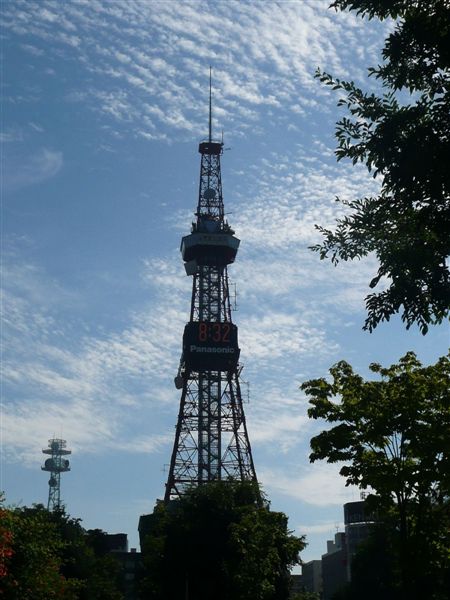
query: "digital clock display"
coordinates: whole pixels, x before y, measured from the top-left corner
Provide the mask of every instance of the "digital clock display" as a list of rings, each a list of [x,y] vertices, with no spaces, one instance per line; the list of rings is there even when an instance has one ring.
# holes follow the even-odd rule
[[[186,325],[183,338],[183,350],[184,358],[187,368],[198,371],[207,370],[217,370],[224,371],[232,369],[236,367],[239,357],[240,351],[238,345],[237,326],[229,322],[218,322],[200,321],[198,322],[191,322]]]
[[[198,325],[197,338],[200,343],[211,342],[227,344],[230,343],[230,334],[232,325],[228,322],[199,322]]]

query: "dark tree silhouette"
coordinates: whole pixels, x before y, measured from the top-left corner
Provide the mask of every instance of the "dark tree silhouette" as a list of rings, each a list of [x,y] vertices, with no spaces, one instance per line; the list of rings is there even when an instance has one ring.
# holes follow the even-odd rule
[[[422,599],[443,600],[447,597],[450,574],[450,446],[450,355],[442,358],[433,366],[423,367],[411,351],[396,364],[386,369],[377,364],[370,365],[370,369],[382,378],[378,381],[366,381],[354,372],[348,363],[341,361],[330,369],[332,383],[320,378],[306,382],[301,386],[310,397],[309,416],[314,419],[323,419],[332,425],[311,440],[311,461],[343,462],[340,472],[346,479],[346,485],[353,484],[373,492],[368,498],[370,508],[378,511],[396,551],[401,597],[410,600]]]
[[[97,530],[94,543],[92,532],[88,534],[82,527],[79,520],[66,515],[64,510],[50,512],[40,504],[32,507],[12,508],[0,507],[0,594],[9,600],[122,600],[121,583],[121,566],[112,555],[98,551],[99,538],[106,538],[106,533]]]
[[[180,499],[166,505],[159,503],[150,517],[149,532],[143,544],[143,554],[145,577],[143,584],[143,597],[155,600],[175,600],[181,598],[193,598],[200,600],[284,600],[289,597],[290,568],[299,562],[299,553],[305,546],[303,538],[294,537],[287,527],[287,518],[283,513],[270,511],[267,505],[261,505],[259,489],[253,483],[211,482],[193,489]]]
[[[375,254],[379,263],[378,271],[369,284],[370,289],[388,283],[386,288],[366,296],[367,317],[364,327],[371,332],[380,322],[399,312],[408,329],[415,322],[425,335],[430,325],[441,323],[450,313],[450,280],[448,264],[450,249],[450,3],[446,0],[337,0],[330,5],[337,10],[348,9],[368,18],[397,19],[396,27],[387,37],[382,53],[383,63],[369,70],[369,74],[380,81],[385,91],[381,96],[363,91],[352,82],[341,81],[319,70],[316,75],[322,82],[344,95],[337,105],[346,107],[349,114],[337,123],[337,160],[350,159],[353,163],[362,162],[373,175],[381,178],[381,190],[378,196],[345,201],[349,209],[348,215],[339,220],[334,231],[317,226],[324,236],[323,242],[313,247],[322,259],[329,258],[333,263],[356,259],[371,253]]]

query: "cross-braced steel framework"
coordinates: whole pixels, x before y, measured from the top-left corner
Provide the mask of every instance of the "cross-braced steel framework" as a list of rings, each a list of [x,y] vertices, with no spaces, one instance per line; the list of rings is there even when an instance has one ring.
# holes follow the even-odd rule
[[[220,363],[220,357],[212,368],[208,358],[204,363],[189,360],[190,352],[198,351],[199,347],[189,341],[185,344],[176,381],[177,387],[182,389],[179,414],[165,495],[166,502],[181,495],[190,487],[217,480],[257,481],[245,419],[239,377],[242,367],[238,364],[239,348],[227,344],[226,333],[221,337],[220,328],[225,326],[225,332],[233,327],[227,267],[234,260],[239,242],[225,220],[222,190],[220,158],[224,143],[211,140],[211,99],[210,95],[210,117],[209,140],[200,143],[199,150],[201,154],[200,181],[196,221],[192,225],[192,235],[183,238],[182,249],[187,273],[193,276],[190,322],[187,326],[195,329],[196,323],[203,328],[203,356],[219,355],[221,351],[237,358],[231,361]],[[213,346],[218,339],[222,344]]]

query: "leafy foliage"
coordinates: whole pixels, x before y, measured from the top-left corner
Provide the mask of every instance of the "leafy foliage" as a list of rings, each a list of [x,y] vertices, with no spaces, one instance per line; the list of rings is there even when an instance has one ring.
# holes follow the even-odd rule
[[[293,600],[320,600],[320,598],[319,593],[303,591],[305,592],[300,592],[291,597],[292,599]]]
[[[352,559],[351,568],[352,577],[350,582],[342,589],[333,596],[333,600],[359,600],[363,598],[367,600],[397,600],[400,596],[398,569],[396,558],[395,542],[398,537],[395,528],[391,531],[384,523],[374,528],[370,537],[361,543]]]
[[[49,514],[42,506],[35,509],[2,509],[1,514],[2,521],[1,526],[4,531],[8,532],[9,550],[4,566],[1,581],[2,590],[6,597],[12,600],[39,600],[56,599],[73,600],[77,598],[76,593],[77,581],[69,581],[61,574],[60,569],[62,563],[61,556],[64,546],[54,523],[48,518]]]
[[[180,499],[172,502],[168,505],[158,504],[150,518],[150,531],[144,542],[143,553],[146,576],[142,586],[146,598],[170,600],[187,596],[201,600],[218,600],[232,598],[236,600],[271,600],[287,598],[289,593],[289,569],[299,561],[298,554],[305,546],[304,539],[293,536],[287,529],[287,518],[283,513],[271,512],[267,506],[261,506],[259,490],[253,483],[217,482],[195,488]]]
[[[13,542],[12,525],[9,512],[0,506],[0,581],[4,580],[8,575],[9,570],[8,568],[10,559],[13,555],[13,548],[12,546]],[[3,495],[0,493],[0,505],[3,501]]]
[[[374,177],[381,176],[382,182],[380,195],[342,203],[348,206],[349,214],[338,221],[334,232],[319,226],[325,241],[313,247],[321,259],[330,258],[333,263],[360,258],[372,252],[378,257],[379,271],[369,284],[371,289],[388,282],[387,289],[366,296],[367,317],[364,328],[371,331],[382,321],[402,310],[402,318],[408,328],[416,322],[425,335],[430,324],[439,323],[448,316],[450,308],[450,274],[446,262],[450,253],[450,101],[450,5],[446,0],[337,0],[331,5],[337,10],[353,10],[362,16],[398,19],[396,27],[387,37],[382,54],[384,62],[368,72],[380,81],[387,92],[381,96],[364,92],[352,82],[341,81],[319,70],[316,75],[323,83],[344,95],[337,105],[345,107],[350,115],[337,122],[337,160],[348,158],[354,163],[363,162]]]
[[[397,552],[400,586],[409,598],[444,599],[450,571],[450,444],[450,355],[442,358],[434,365],[423,368],[413,352],[409,352],[396,364],[384,369],[378,364],[369,365],[371,370],[382,378],[378,381],[366,381],[354,372],[348,363],[341,361],[330,369],[332,383],[320,378],[306,382],[301,386],[311,398],[308,414],[312,419],[323,419],[332,426],[312,439],[310,461],[325,460],[331,463],[344,461],[339,473],[346,478],[346,482],[374,492],[369,498],[372,508],[376,508],[392,535],[390,539]]]
[[[3,591],[5,599],[18,600],[122,600],[123,596],[120,590],[120,565],[113,557],[97,551],[91,538],[81,526],[79,519],[74,519],[66,515],[64,511],[49,512],[41,504],[33,507],[11,508],[0,508],[0,595]],[[99,531],[97,538],[101,534],[104,539],[107,535]]]

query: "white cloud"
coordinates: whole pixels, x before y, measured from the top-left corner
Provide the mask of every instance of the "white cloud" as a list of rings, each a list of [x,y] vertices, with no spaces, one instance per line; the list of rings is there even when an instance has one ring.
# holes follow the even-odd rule
[[[41,49],[36,47],[36,46],[29,44],[21,44],[20,47],[27,52],[35,56],[42,56],[45,52]]]
[[[365,77],[365,65],[376,63],[380,30],[388,25],[367,24],[361,29],[356,15],[329,11],[327,0],[275,3],[205,2],[200,5],[196,2],[128,2],[121,6],[116,3],[55,3],[44,0],[38,4],[5,5],[4,27],[19,36],[29,36],[24,50],[37,55],[44,51],[38,44],[53,42],[59,46],[59,55],[78,59],[87,70],[98,75],[111,95],[126,84],[134,92],[124,99],[110,98],[96,104],[95,98],[107,90],[97,88],[89,97],[91,109],[102,112],[105,117],[122,122],[128,113],[129,132],[135,135],[143,116],[142,104],[152,95],[159,124],[178,136],[184,132],[189,137],[204,121],[208,63],[214,65],[214,105],[223,125],[231,137],[240,136],[249,125],[248,118],[265,119],[278,108],[276,120],[301,114],[306,118],[317,111],[317,98],[321,103],[335,103],[329,92],[314,80],[314,71],[319,64],[337,76],[350,77],[357,81]],[[347,72],[348,56],[352,56],[352,73]],[[354,64],[359,52],[362,67]]]
[[[144,304],[128,316],[128,323],[120,329],[106,334],[94,331],[86,333],[82,327],[70,321],[62,307],[77,306],[77,296],[49,279],[45,272],[34,265],[21,262],[17,255],[5,263],[5,340],[3,373],[7,406],[8,443],[14,451],[31,457],[30,440],[46,438],[62,424],[70,432],[71,444],[101,452],[112,443],[136,452],[157,451],[172,435],[176,417],[175,409],[166,432],[159,430],[165,411],[178,403],[178,395],[172,387],[172,378],[176,374],[180,353],[180,337],[189,314],[186,303],[192,283],[174,257],[143,262],[142,283],[151,293],[151,304]],[[324,328],[311,325],[315,319],[312,313],[298,318],[292,313],[272,310],[270,317],[263,314],[245,316],[240,324],[242,355],[251,379],[252,399],[251,436],[257,446],[269,446],[281,438],[281,451],[286,453],[303,441],[308,431],[308,423],[295,381],[289,388],[283,388],[283,378],[293,379],[293,364],[309,353],[326,358],[336,347],[326,338]],[[139,416],[156,410],[156,417],[144,423]],[[136,431],[133,442],[128,442],[127,431],[132,424]],[[263,384],[258,381],[261,371],[267,373]]]
[[[295,409],[281,411],[276,409],[277,404],[277,398],[272,397],[272,405],[271,410],[265,411],[257,411],[253,417],[249,426],[251,441],[259,445],[278,443],[277,451],[280,450],[285,453],[299,444],[304,437],[308,422],[308,417],[303,414],[295,414]]]
[[[335,464],[315,463],[298,471],[294,467],[288,473],[279,469],[269,468],[263,468],[259,473],[259,479],[267,489],[279,492],[285,495],[315,506],[341,505],[347,502],[359,499],[359,490],[354,487],[345,487],[344,478],[339,475],[339,466]]]
[[[141,453],[150,454],[161,451],[166,451],[169,446],[173,443],[173,432],[172,430],[162,434],[155,434],[149,437],[149,435],[122,441],[112,444],[115,450],[119,450],[131,453]]]
[[[32,129],[38,133],[42,133],[44,132],[44,128],[41,125],[30,121],[29,124],[29,125]]]
[[[318,350],[321,346],[328,346],[329,342],[325,338],[325,332],[297,314],[277,311],[273,309],[268,313],[257,316],[249,315],[245,320],[242,330],[244,334],[242,338],[241,345],[244,353],[252,359],[260,360],[265,359],[275,360],[279,358],[289,360],[292,355],[299,357],[305,352],[310,352],[313,346]]]
[[[128,325],[116,332],[86,334],[72,323],[66,311],[72,295],[51,282],[45,272],[33,265],[18,264],[18,255],[6,267],[3,336],[3,385],[4,395],[3,426],[3,443],[8,449],[8,455],[27,462],[36,461],[34,440],[44,439],[62,427],[69,432],[72,447],[82,447],[89,452],[101,452],[111,446],[132,452],[158,452],[172,436],[172,426],[165,432],[159,429],[164,409],[149,419],[154,407],[167,405],[172,379],[177,370],[180,350],[178,340],[186,316],[175,308],[167,309],[166,290],[162,291],[161,303],[145,307],[130,315]],[[131,442],[128,435],[128,428],[134,423],[135,430]]]
[[[14,142],[23,141],[23,133],[21,130],[17,129],[10,129],[10,130],[2,132],[0,132],[0,142],[1,144]]]
[[[342,531],[344,528],[344,522],[322,522],[312,525],[300,524],[296,526],[296,530],[301,534],[312,535],[316,534],[327,533],[330,535],[331,540],[336,532],[337,531]]]
[[[61,151],[53,150],[46,148],[42,148],[33,154],[24,157],[10,155],[6,155],[4,169],[4,185],[6,190],[14,190],[43,182],[56,176],[63,166],[63,155]]]

